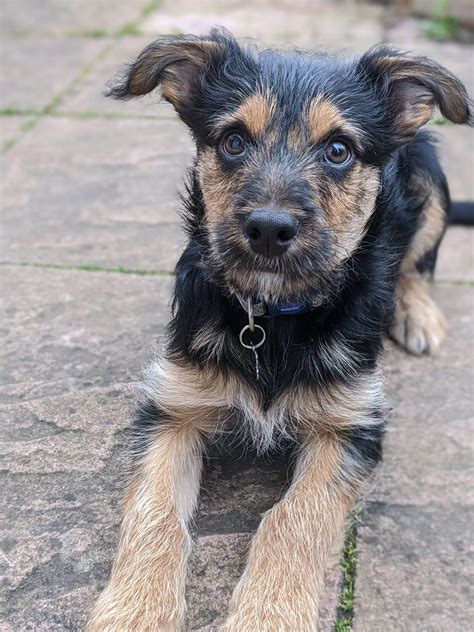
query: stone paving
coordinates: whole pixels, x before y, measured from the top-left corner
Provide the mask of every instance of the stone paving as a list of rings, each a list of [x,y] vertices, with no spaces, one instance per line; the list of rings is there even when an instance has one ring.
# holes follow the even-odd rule
[[[120,105],[102,97],[102,89],[118,68],[160,32],[202,32],[217,23],[267,44],[339,48],[361,51],[382,39],[432,57],[458,73],[474,93],[472,47],[424,40],[413,19],[397,19],[379,6],[315,0],[233,2],[178,0],[146,3],[142,0],[112,3],[103,0],[71,1],[3,0],[1,25],[3,62],[0,83],[2,170],[1,293],[3,302],[1,407],[4,460],[1,482],[6,513],[2,530],[2,632],[82,630],[92,604],[109,571],[120,517],[119,501],[126,475],[130,416],[140,372],[155,352],[168,316],[172,271],[184,239],[177,220],[178,190],[192,156],[190,140],[169,107],[153,97]],[[388,392],[393,409],[386,439],[386,456],[357,521],[357,560],[354,610],[339,611],[340,574],[337,565],[328,586],[322,629],[359,632],[398,631],[458,632],[472,627],[472,602],[472,438],[474,232],[457,226],[449,230],[440,254],[436,296],[449,318],[450,335],[438,358],[412,359],[388,342],[385,361]],[[285,459],[259,460],[250,453],[234,460],[224,454],[210,455],[196,527],[197,544],[190,571],[188,630],[216,630],[244,561],[249,539],[261,514],[276,501],[286,480]],[[441,152],[455,199],[474,199],[472,132],[446,124],[435,129],[442,137]]]

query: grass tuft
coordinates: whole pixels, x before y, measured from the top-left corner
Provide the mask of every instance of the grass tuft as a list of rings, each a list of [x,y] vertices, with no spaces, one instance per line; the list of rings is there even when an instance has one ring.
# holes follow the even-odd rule
[[[144,34],[140,29],[137,22],[133,21],[134,22],[129,22],[122,26],[120,30],[116,32],[117,37],[132,36],[139,36]]]
[[[142,8],[138,17],[134,20],[129,22],[124,25],[117,31],[116,35],[117,37],[132,36],[140,36],[144,34],[140,27],[141,22],[158,8],[160,4],[160,0],[151,0]]]
[[[439,126],[452,125],[452,123],[445,118],[443,117],[437,117],[439,118],[432,119],[431,124]]]
[[[16,145],[19,139],[18,137],[14,137],[4,143],[3,144],[0,149],[0,155],[3,155]]]
[[[433,5],[433,12],[429,19],[423,22],[421,29],[425,36],[431,39],[438,41],[456,40],[462,42],[468,42],[472,41],[472,34],[461,27],[461,22],[458,16],[451,12],[450,0],[436,0]]]
[[[31,109],[22,109],[14,107],[6,107],[4,108],[0,108],[0,116],[22,116],[39,115],[38,111]]]
[[[161,1],[159,0],[152,0],[146,4],[142,9],[140,15],[141,19],[144,19],[159,8]]]
[[[108,37],[109,33],[104,29],[99,28],[95,29],[74,31],[66,33],[72,37],[100,38]]]
[[[357,514],[354,514],[352,521],[347,530],[345,543],[343,551],[342,568],[343,575],[339,598],[338,616],[334,628],[335,632],[352,632],[353,612],[355,601],[355,586],[357,562],[358,553],[357,546],[357,528],[356,526]]]

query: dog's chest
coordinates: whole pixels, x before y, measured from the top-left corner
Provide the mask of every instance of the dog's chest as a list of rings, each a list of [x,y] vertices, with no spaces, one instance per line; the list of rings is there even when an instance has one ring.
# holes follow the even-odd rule
[[[294,438],[297,430],[296,421],[300,416],[296,406],[290,397],[286,396],[281,397],[274,401],[270,405],[266,405],[258,399],[248,395],[240,398],[233,402],[231,420],[232,425],[237,432],[249,438],[257,451],[266,451],[285,440]],[[224,411],[224,424],[228,419]]]

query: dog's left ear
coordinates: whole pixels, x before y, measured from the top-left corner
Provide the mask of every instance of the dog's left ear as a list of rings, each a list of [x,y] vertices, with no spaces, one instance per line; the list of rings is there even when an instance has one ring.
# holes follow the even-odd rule
[[[182,113],[191,102],[195,92],[199,87],[200,80],[205,73],[209,74],[217,70],[219,63],[229,46],[236,44],[231,34],[223,29],[213,29],[208,36],[200,37],[191,35],[177,36],[162,36],[143,50],[134,62],[128,66],[123,77],[106,91],[106,96],[124,100],[145,95],[160,86],[163,97],[173,105],[178,113]]]
[[[386,46],[376,46],[363,55],[359,62],[358,73],[371,81],[379,95],[386,103],[397,141],[401,144],[409,141],[420,127],[431,119],[436,105],[444,117],[455,123],[474,125],[474,118],[472,105],[463,83],[445,68],[426,58],[420,57],[411,57],[399,50]]]

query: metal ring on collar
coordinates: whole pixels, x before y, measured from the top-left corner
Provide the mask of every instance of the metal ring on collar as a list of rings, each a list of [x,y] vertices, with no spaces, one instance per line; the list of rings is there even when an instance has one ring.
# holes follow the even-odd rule
[[[260,325],[256,324],[254,326],[255,330],[259,330],[261,332],[262,338],[257,344],[251,345],[244,343],[243,338],[244,334],[247,330],[251,331],[250,325],[244,326],[241,331],[239,336],[240,342],[243,347],[247,349],[257,349],[263,345],[266,339],[266,333],[264,329]]]

